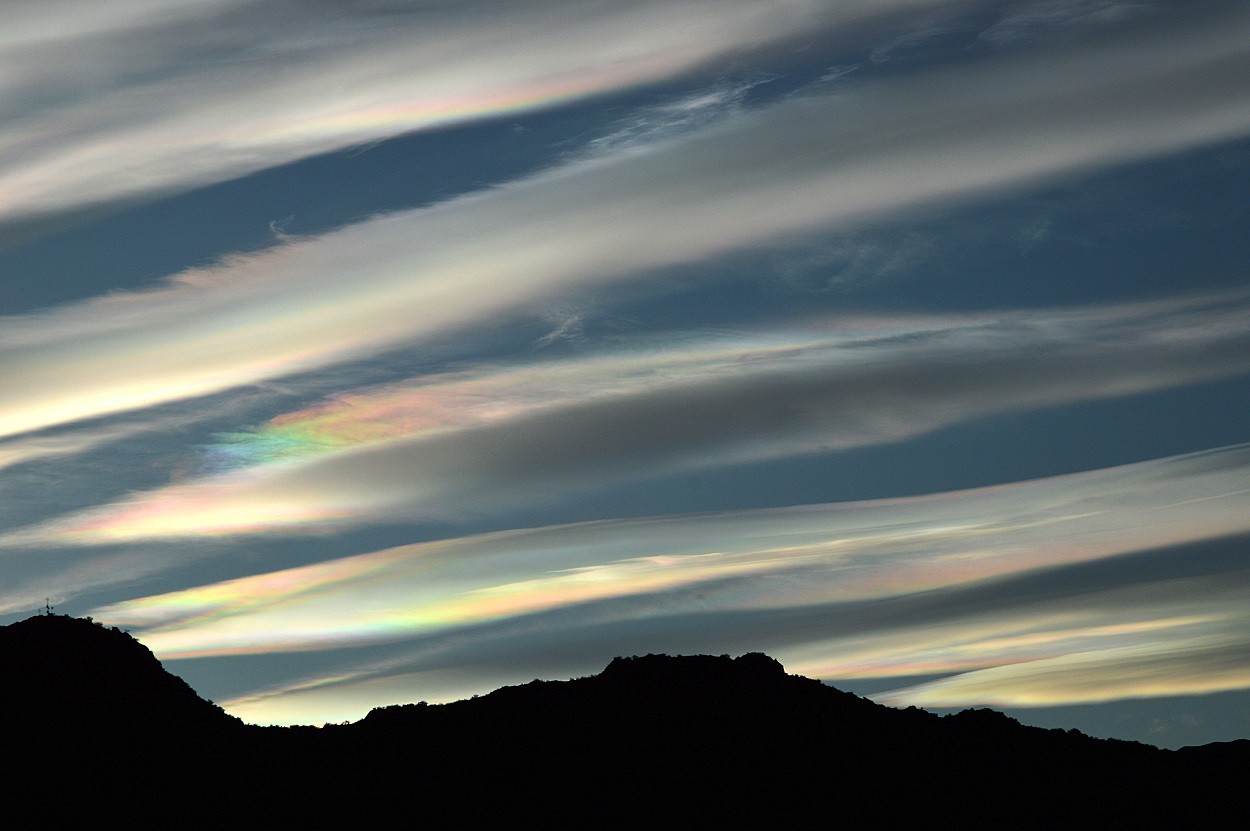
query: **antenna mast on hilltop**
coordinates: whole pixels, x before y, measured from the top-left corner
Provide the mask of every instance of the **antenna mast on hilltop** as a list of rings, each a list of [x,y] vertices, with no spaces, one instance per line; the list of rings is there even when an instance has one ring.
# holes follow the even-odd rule
[[[50,604],[50,598],[45,596],[45,614],[50,617],[53,613],[53,608]]]

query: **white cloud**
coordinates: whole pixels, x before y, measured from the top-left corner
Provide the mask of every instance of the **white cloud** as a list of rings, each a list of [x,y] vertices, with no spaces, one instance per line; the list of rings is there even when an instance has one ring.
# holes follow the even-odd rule
[[[1102,45],[993,61],[932,76],[878,81],[840,92],[802,97],[679,138],[579,162],[490,192],[379,219],[180,275],[167,288],[101,298],[4,322],[0,342],[0,436],[170,401],[349,360],[550,303],[553,297],[754,246],[782,244],[798,235],[895,211],[1232,138],[1250,131],[1250,13],[1237,11],[1204,26],[1177,26]]]
[[[6,4],[6,25],[0,47],[0,221],[186,188],[425,127],[520,112],[678,76],[734,52],[774,44],[805,32],[881,13],[880,4],[818,0],[643,0],[606,4],[589,0],[500,0],[465,2],[306,3],[299,0],[127,0],[87,3],[76,0]],[[887,8],[927,5],[934,0],[892,0]]]
[[[611,521],[503,532],[424,543],[116,603],[92,613],[103,620],[138,628],[138,636],[163,659],[270,652],[332,650],[345,646],[396,642],[395,651],[380,663],[333,669],[314,684],[354,698],[359,713],[382,702],[365,694],[385,677],[460,667],[461,686],[447,688],[447,697],[480,692],[516,672],[558,666],[583,673],[627,649],[721,651],[765,648],[780,656],[791,670],[828,678],[879,677],[984,668],[1090,652],[1085,683],[1098,674],[1098,650],[1149,650],[1157,657],[1203,642],[1245,630],[1246,572],[1224,573],[1182,547],[1250,531],[1250,488],[1245,487],[1250,450],[1243,446],[1067,476],[925,497],[702,515]],[[1185,681],[1197,662],[1188,660],[1158,669],[1175,692],[1232,683],[1226,673]],[[1151,568],[1124,556],[1152,550],[1159,552]],[[525,667],[506,667],[502,655],[526,654]],[[1054,687],[1059,698],[1084,701],[1081,692]],[[310,685],[296,682],[288,689],[306,700]],[[1094,576],[1064,571],[1099,565]],[[282,694],[264,697],[272,715]]]
[[[874,697],[893,706],[954,707],[977,705],[1025,707],[1062,705],[1074,702],[1095,703],[1121,699],[1176,695],[1195,695],[1250,687],[1250,644],[1244,637],[1217,633],[1222,628],[1244,627],[1249,621],[1245,616],[1226,613],[1211,626],[1195,627],[1208,633],[1180,638],[1157,637],[1122,646],[1112,639],[1105,645],[1055,655],[1044,651],[1044,657],[960,673],[932,682],[886,692]],[[1243,590],[1232,601],[1243,606],[1250,598]],[[1219,590],[1216,585],[1208,585],[1207,590]]]
[[[687,338],[665,347],[458,373],[339,396],[335,401],[285,415],[221,448],[245,461],[237,470],[144,493],[0,537],[4,544],[94,545],[217,534],[313,532],[388,519],[457,519],[543,505],[624,481],[689,469],[881,444],[988,415],[1132,394],[1250,372],[1250,336],[1246,332],[1247,298],[1242,294],[1113,306],[947,318],[848,319],[825,330],[774,331],[751,338]]]

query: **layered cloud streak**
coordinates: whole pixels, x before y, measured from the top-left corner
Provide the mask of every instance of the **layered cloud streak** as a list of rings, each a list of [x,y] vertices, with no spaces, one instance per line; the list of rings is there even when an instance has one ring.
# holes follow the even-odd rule
[[[942,701],[957,699],[961,682],[964,702],[988,698],[995,672],[1076,661],[1086,666],[1085,684],[1127,653],[1152,653],[1159,671],[1136,686],[1119,682],[1117,695],[1190,691],[1245,685],[1247,668],[1193,677],[1194,662],[1184,658],[1192,644],[1245,636],[1245,566],[1214,566],[1181,547],[1250,532],[1249,450],[1239,447],[1051,479],[927,497],[697,516],[601,522],[490,534],[415,545],[115,604],[96,612],[103,619],[141,628],[141,638],[164,658],[302,650],[420,639],[386,667],[336,673],[333,684],[490,661],[494,652],[522,649],[536,666],[585,670],[577,644],[593,640],[600,652],[645,640],[655,648],[770,648],[795,670],[828,678],[882,677],[1004,668],[955,678]],[[1097,700],[1097,694],[1040,682],[1031,687],[1035,702]],[[1026,676],[1014,676],[1002,689],[1028,687]],[[472,637],[437,640],[461,630]]]
[[[598,671],[612,653],[767,651],[808,676],[868,680],[890,703],[1044,705],[1250,688],[1249,448],[1155,457],[1240,441],[1250,354],[1242,205],[1250,127],[1250,6],[1225,1],[1196,4],[948,0],[518,0],[319,2],[300,0],[13,0],[0,35],[0,246],[58,227],[61,236],[5,250],[6,296],[25,310],[49,294],[81,301],[0,317],[0,542],[6,615],[39,597],[128,627],[244,718],[290,722],[353,718],[378,702],[458,697],[506,683]],[[353,223],[301,238],[274,224],[270,248],[230,255],[222,238],[275,202],[300,212],[330,203]],[[935,481],[980,484],[1128,461],[1139,464],[932,496],[746,511],[724,509],[927,491]],[[476,126],[252,177],[247,173],[425,128],[487,119]],[[231,178],[232,184],[107,218],[108,210]],[[144,284],[143,262],[210,263]],[[208,211],[268,189],[233,225]],[[969,447],[952,472],[921,467]],[[165,232],[136,226],[169,207]],[[623,519],[700,507],[722,513]],[[1167,437],[1150,428],[1188,419]],[[206,228],[182,226],[199,209]]]
[[[1243,324],[1250,309],[1243,293],[1124,305],[955,317],[848,318],[824,325],[734,338],[705,336],[614,354],[465,372],[361,391],[279,417],[255,431],[225,436],[209,459],[233,468],[1,537],[8,544],[93,545],[207,535],[314,531],[387,519],[448,519],[540,505],[609,485],[679,471],[894,442],[956,423],[1006,412],[1128,395],[1250,372],[1250,335]]]
[[[776,44],[806,31],[879,13],[865,3],[837,4],[814,0],[773,0],[767,3],[652,0],[608,5],[582,0],[480,0],[452,3],[399,2],[328,4],[281,0],[218,0],[198,3],[157,0],[103,4],[52,0],[6,9],[7,30],[0,38],[0,151],[0,222],[188,188],[421,128],[517,113],[676,77],[734,52]],[[903,0],[887,7],[928,5],[920,0]]]
[[[783,244],[795,236],[913,206],[1014,185],[1087,167],[1122,162],[1240,136],[1250,129],[1250,14],[1231,11],[1216,21],[1127,36],[1107,46],[1002,58],[919,78],[882,79],[830,94],[806,94],[683,137],[583,161],[484,194],[368,222],[180,275],[162,289],[111,296],[3,322],[0,349],[0,437],[152,405],[350,360],[528,310],[559,293],[593,291],[612,282],[754,246]]]

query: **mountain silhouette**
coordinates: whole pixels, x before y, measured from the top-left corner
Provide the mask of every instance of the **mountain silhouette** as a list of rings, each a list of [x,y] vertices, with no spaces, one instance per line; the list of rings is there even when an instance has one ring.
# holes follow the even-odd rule
[[[701,825],[772,827],[811,823],[858,828],[956,822],[967,827],[1229,827],[1245,825],[1250,741],[1168,751],[1134,742],[1095,739],[1077,732],[1026,727],[996,711],[980,709],[943,717],[917,709],[896,710],[787,672],[764,654],[618,657],[597,675],[565,681],[536,681],[445,705],[411,704],[377,708],[355,724],[289,728],[244,726],[165,671],[148,650],[124,632],[70,617],[45,615],[0,628],[0,735],[17,772],[0,779],[0,797],[56,806],[58,816],[92,820],[121,814],[142,824],[177,820],[255,825],[403,823],[438,827],[512,824],[591,827]]]
[[[165,670],[152,653],[138,641],[115,628],[109,629],[87,620],[53,614],[37,616],[0,628],[0,670],[5,680],[0,687],[0,713],[20,715],[25,729],[45,729],[53,723],[58,731],[75,731],[82,737],[107,738],[168,730],[204,731],[238,722],[218,707],[200,697],[183,680]]]

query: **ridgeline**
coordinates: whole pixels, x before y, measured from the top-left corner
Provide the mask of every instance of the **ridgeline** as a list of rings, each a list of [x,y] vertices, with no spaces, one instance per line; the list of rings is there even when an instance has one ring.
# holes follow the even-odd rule
[[[970,710],[944,718],[915,708],[896,710],[792,674],[766,655],[615,658],[599,675],[566,681],[536,681],[447,705],[410,704],[377,709],[355,724],[289,728],[247,726],[201,698],[128,634],[80,619],[47,614],[0,628],[0,726],[12,773],[1,780],[9,804],[54,806],[57,820],[224,823],[241,826],[384,822],[440,827],[508,824],[592,827],[727,824],[731,827],[789,827],[799,822],[857,828],[955,822],[967,827],[1241,827],[1247,818],[1244,776],[1250,769],[1250,740],[1170,751],[1132,742],[1094,739],[1078,732],[1027,727],[993,710]]]

